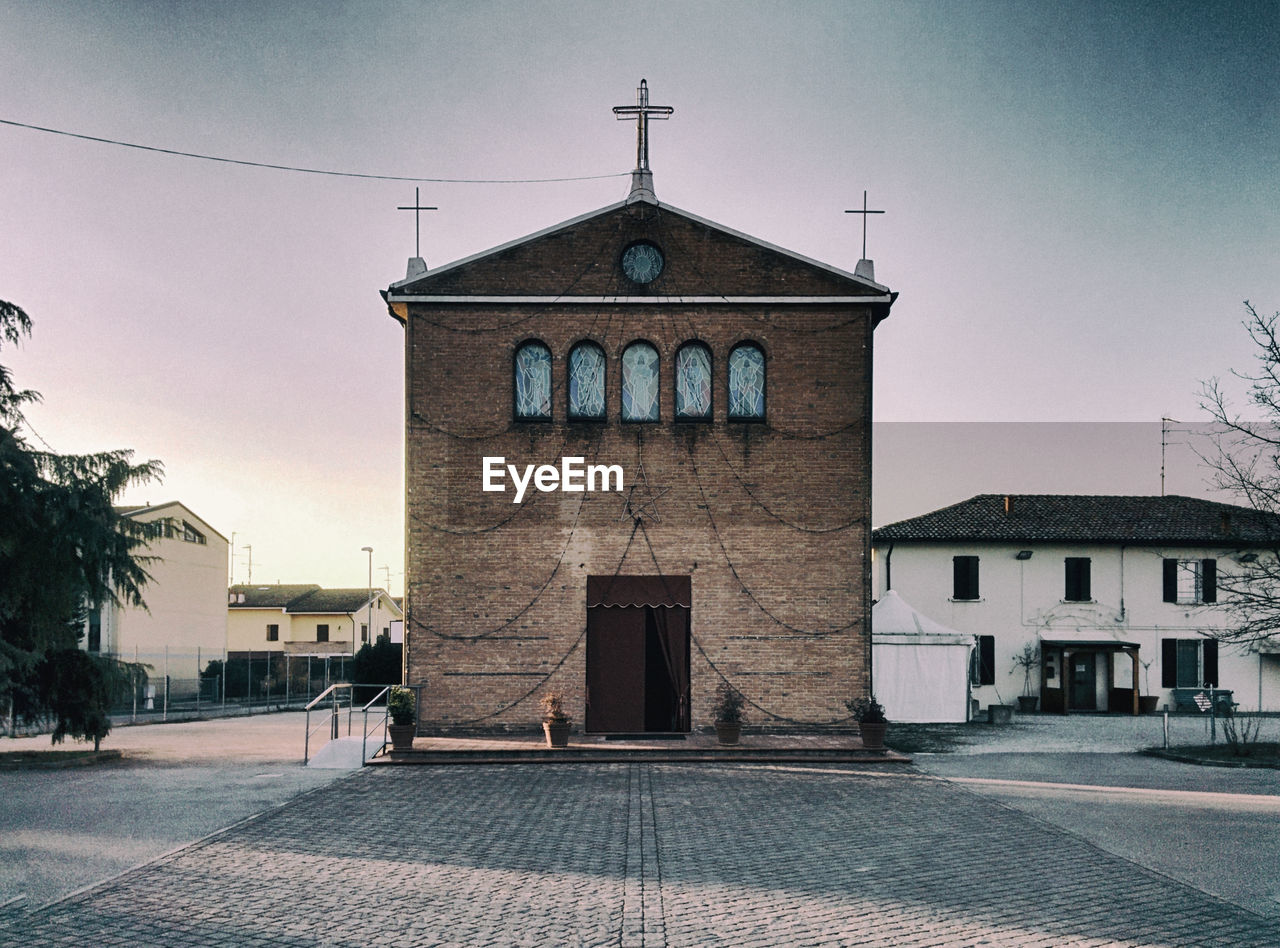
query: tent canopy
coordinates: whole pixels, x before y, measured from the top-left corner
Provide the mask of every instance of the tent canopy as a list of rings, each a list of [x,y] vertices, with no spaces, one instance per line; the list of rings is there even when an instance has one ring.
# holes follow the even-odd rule
[[[918,612],[901,598],[895,590],[888,590],[872,608],[872,633],[876,641],[886,636],[908,636],[923,637],[927,644],[957,644],[972,645],[973,636],[958,632]],[[894,642],[895,638],[887,638],[886,642]]]
[[[889,589],[872,608],[873,658],[873,689],[891,721],[909,723],[966,722],[969,717],[969,664],[975,636],[957,632],[917,612],[894,591]]]

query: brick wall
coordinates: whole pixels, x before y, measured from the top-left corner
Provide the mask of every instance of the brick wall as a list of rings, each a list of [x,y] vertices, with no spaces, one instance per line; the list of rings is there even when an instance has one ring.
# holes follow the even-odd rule
[[[575,723],[584,721],[586,576],[617,574],[691,575],[691,722],[695,728],[711,724],[710,701],[722,674],[746,695],[750,724],[831,723],[848,718],[842,701],[866,693],[869,632],[870,418],[872,305],[512,304],[410,303],[406,311],[407,517],[406,677],[425,686],[420,714],[424,728],[527,728],[539,721],[538,696],[549,687],[563,689]],[[628,486],[646,473],[660,520],[644,519],[640,528],[623,511],[625,493],[528,493],[517,507],[511,485],[504,494],[482,491],[482,457],[503,456],[509,464],[558,464],[565,455],[624,467]],[[731,296],[758,279],[738,270],[759,249],[742,241],[727,264],[717,256],[718,232],[679,231],[668,221],[662,237],[670,261],[699,277],[682,295],[703,295],[710,284]],[[639,338],[656,345],[661,357],[660,423],[639,425],[620,422],[620,360],[623,347]],[[530,338],[546,343],[553,355],[553,420],[549,423],[513,422],[512,361],[516,347]],[[572,345],[586,338],[607,353],[607,419],[601,422],[566,423],[566,360]],[[727,354],[745,339],[760,345],[767,358],[767,423],[727,421]],[[674,422],[674,357],[681,342],[705,342],[713,356],[713,422]],[[616,253],[582,264],[580,239],[543,242],[536,274],[615,265]],[[488,292],[520,286],[525,262],[478,276],[445,274],[456,292]],[[813,294],[817,277],[790,259],[766,253],[774,285]]]

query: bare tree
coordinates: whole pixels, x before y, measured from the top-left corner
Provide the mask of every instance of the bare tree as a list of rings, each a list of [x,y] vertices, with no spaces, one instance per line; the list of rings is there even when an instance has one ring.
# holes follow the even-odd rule
[[[1233,371],[1232,377],[1247,384],[1245,399],[1250,417],[1246,418],[1234,407],[1220,379],[1214,378],[1202,383],[1200,406],[1208,414],[1213,432],[1211,449],[1200,456],[1210,469],[1215,487],[1238,498],[1241,505],[1250,508],[1256,515],[1232,526],[1231,533],[1239,539],[1241,552],[1231,570],[1218,571],[1219,600],[1229,615],[1229,624],[1215,635],[1222,641],[1244,644],[1265,641],[1280,633],[1280,312],[1264,317],[1246,300],[1247,317],[1242,323],[1256,347],[1256,367],[1253,372]]]

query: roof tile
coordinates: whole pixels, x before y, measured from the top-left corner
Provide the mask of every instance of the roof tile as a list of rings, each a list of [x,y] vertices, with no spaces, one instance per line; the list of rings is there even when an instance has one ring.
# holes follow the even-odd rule
[[[1067,495],[1017,495],[983,494],[944,508],[873,530],[873,542],[908,541],[1096,542],[1157,543],[1192,545],[1234,543],[1252,545],[1280,540],[1280,518],[1245,507],[1182,496]]]

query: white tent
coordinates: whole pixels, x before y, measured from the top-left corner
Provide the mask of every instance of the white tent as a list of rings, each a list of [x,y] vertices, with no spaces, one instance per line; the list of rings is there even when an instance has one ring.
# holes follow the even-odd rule
[[[911,723],[964,722],[970,718],[969,674],[970,653],[975,643],[974,636],[957,632],[917,612],[894,591],[889,589],[872,608],[873,688],[878,701],[884,705],[889,721]]]

